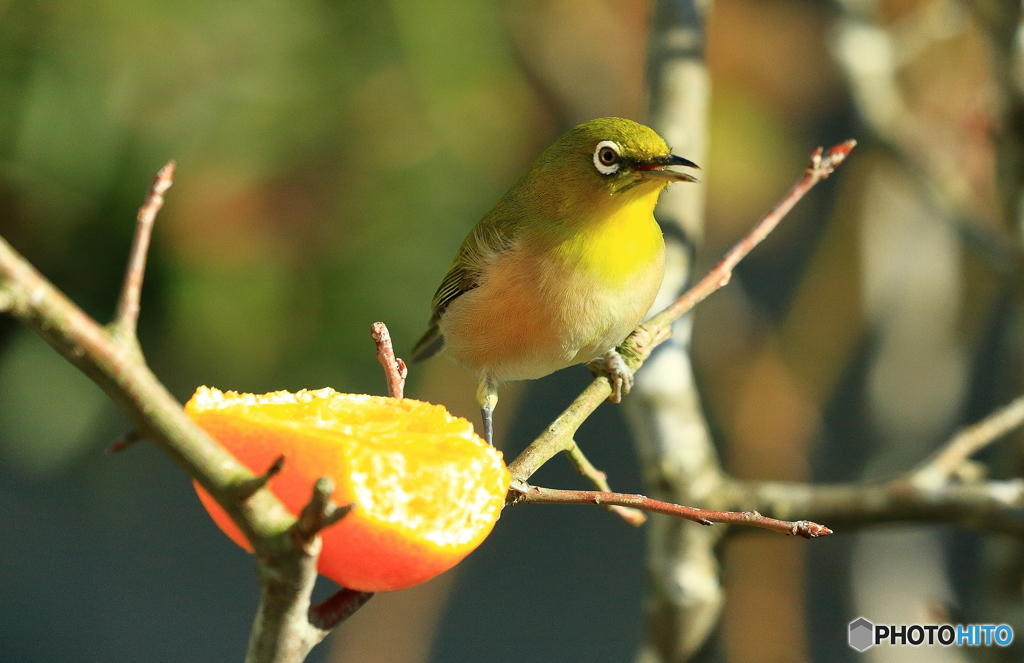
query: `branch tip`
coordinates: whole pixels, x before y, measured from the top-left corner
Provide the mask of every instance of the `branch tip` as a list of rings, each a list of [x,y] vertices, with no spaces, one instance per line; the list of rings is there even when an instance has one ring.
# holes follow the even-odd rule
[[[281,454],[266,471],[265,474],[268,478],[272,477],[279,473],[283,468],[285,461],[285,455]]]
[[[308,619],[311,625],[323,631],[329,631],[349,617],[367,602],[374,594],[370,592],[363,592],[342,587],[331,596],[315,606],[310,607]]]
[[[819,147],[812,155],[810,165],[808,169],[808,174],[816,180],[828,178],[833,171],[841,164],[850,153],[858,142],[852,138],[830,148],[827,154],[822,157],[823,148]]]
[[[172,186],[176,163],[172,160],[159,170],[147,192],[146,198],[137,215],[136,229],[115,317],[111,327],[117,340],[137,344],[136,334],[139,311],[139,303],[147,258],[154,221],[164,202],[163,194]]]
[[[806,539],[816,538],[830,535],[834,532],[829,528],[811,521],[801,520],[793,523],[791,534],[800,536]]]
[[[400,399],[404,398],[404,387],[408,372],[407,364],[395,355],[389,331],[384,322],[376,322],[371,325],[371,336],[377,346],[377,356],[384,370],[388,388],[389,397]]]
[[[280,473],[283,468],[285,461],[285,456],[282,454],[273,462],[263,474],[255,476],[240,483],[235,487],[236,498],[238,502],[243,502],[249,499],[258,491],[266,486],[273,477]]]
[[[332,508],[331,512],[325,517],[321,527],[322,530],[340,521],[349,514],[355,506],[355,503],[350,503],[340,507]]]
[[[314,500],[318,499],[323,501],[325,504],[333,493],[336,486],[330,477],[324,476],[317,480],[314,486]]]
[[[124,451],[143,439],[142,435],[135,429],[127,432],[110,445],[105,451],[106,455],[110,455]]]

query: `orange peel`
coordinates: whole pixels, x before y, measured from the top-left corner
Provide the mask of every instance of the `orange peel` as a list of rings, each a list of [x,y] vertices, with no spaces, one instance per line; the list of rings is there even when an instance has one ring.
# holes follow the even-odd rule
[[[475,434],[469,421],[450,415],[444,407],[414,400],[339,393],[330,388],[254,395],[200,387],[185,406],[185,413],[255,474],[263,474],[280,455],[285,457],[283,468],[267,485],[289,511],[297,515],[311,497],[314,483],[325,475],[334,481],[333,503],[356,505],[344,519],[322,531],[323,546],[318,568],[321,574],[348,588],[364,591],[395,590],[421,583],[456,565],[486,538],[500,514],[511,478],[500,453]],[[194,482],[199,498],[218,526],[236,543],[251,552],[251,546],[227,514],[205,490]]]

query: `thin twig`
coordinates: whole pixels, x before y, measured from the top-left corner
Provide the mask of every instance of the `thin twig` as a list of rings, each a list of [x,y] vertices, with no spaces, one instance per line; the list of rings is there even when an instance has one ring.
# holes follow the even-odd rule
[[[832,530],[816,523],[804,520],[791,522],[766,517],[755,511],[737,512],[714,511],[683,506],[652,499],[642,495],[591,491],[561,490],[538,487],[514,480],[511,490],[517,493],[513,503],[595,504],[625,506],[681,518],[709,526],[715,523],[747,525],[791,535],[798,535],[804,538],[815,538],[831,534]]]
[[[133,429],[127,432],[110,445],[107,449],[105,453],[109,455],[121,452],[133,446],[143,438],[138,431]]]
[[[170,160],[157,174],[137,215],[137,224],[115,317],[111,325],[114,335],[121,340],[135,339],[140,308],[139,304],[153,225],[156,217],[164,202],[163,194],[172,186],[176,162]]]
[[[656,346],[670,337],[672,323],[709,295],[728,283],[736,264],[770,233],[799,200],[816,184],[827,177],[840,165],[856,144],[852,139],[831,148],[823,158],[820,147],[811,156],[810,163],[803,176],[780,203],[774,208],[742,239],[734,246],[708,275],[667,308],[637,328],[618,350],[629,367],[636,372]],[[613,392],[607,377],[597,377],[568,408],[508,466],[514,478],[524,481],[552,457],[566,448],[565,438],[574,436],[582,422]]]
[[[579,473],[585,477],[601,492],[612,492],[607,480],[607,475],[593,466],[573,439],[572,443],[565,453]],[[628,507],[608,504],[602,506],[608,511],[614,513],[623,519],[626,523],[638,527],[644,524],[647,520],[646,515],[640,510]]]
[[[1024,394],[1005,406],[994,411],[980,421],[962,430],[921,465],[917,471],[913,473],[912,480],[930,485],[946,481],[957,469],[973,455],[999,438],[1024,424]]]
[[[273,477],[277,475],[283,469],[286,458],[284,455],[279,455],[263,474],[251,478],[243,481],[236,485],[236,497],[239,501],[243,501],[247,500],[259,490],[265,487]]]
[[[408,371],[407,367],[404,361],[395,355],[389,331],[383,322],[375,322],[371,327],[371,335],[377,346],[377,356],[384,370],[387,382],[389,396],[393,398],[402,399],[404,395],[404,386]]]
[[[310,608],[308,620],[315,627],[323,631],[329,631],[352,615],[375,594],[371,592],[364,592],[346,588],[342,588],[322,602]]]
[[[802,178],[792,187],[783,200],[772,209],[745,237],[738,242],[704,278],[681,297],[649,321],[648,325],[669,324],[686,313],[711,294],[729,283],[735,266],[773,231],[778,224],[807,192],[820,181],[827,178],[845,159],[856,145],[856,141],[851,139],[832,147],[825,156],[821,147],[816,149]]]

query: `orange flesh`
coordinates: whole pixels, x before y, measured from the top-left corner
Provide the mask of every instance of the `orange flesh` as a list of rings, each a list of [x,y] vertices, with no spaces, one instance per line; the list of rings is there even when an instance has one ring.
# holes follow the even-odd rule
[[[337,393],[330,389],[260,395],[227,393],[201,387],[185,407],[189,416],[255,474],[263,473],[282,453],[286,457],[282,471],[270,481],[269,488],[293,514],[297,514],[311,497],[313,484],[322,476],[329,476],[337,485],[332,499],[336,505],[356,504],[348,516],[322,533],[323,545],[318,571],[345,587],[365,591],[395,590],[421,583],[454,566],[485,539],[499,516],[511,478],[499,453],[474,434],[470,422],[451,416],[443,407],[412,400]],[[211,496],[196,484],[200,499],[219,527],[240,546],[252,551],[243,535]]]

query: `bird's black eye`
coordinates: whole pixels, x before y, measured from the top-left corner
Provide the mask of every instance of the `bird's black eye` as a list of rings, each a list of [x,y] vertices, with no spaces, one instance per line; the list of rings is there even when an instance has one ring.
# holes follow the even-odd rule
[[[615,143],[611,141],[603,141],[598,144],[594,153],[594,165],[599,172],[604,175],[609,175],[618,171],[621,158],[619,146]]]

